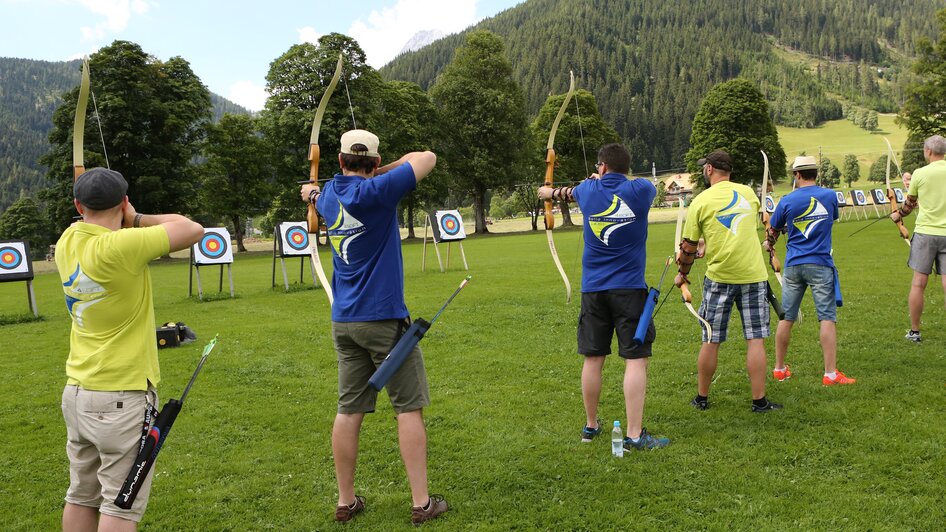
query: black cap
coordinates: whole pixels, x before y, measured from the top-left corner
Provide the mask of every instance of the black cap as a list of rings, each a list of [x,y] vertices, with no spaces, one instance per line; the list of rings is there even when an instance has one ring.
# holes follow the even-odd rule
[[[720,150],[716,150],[706,155],[705,157],[698,160],[697,164],[701,166],[705,164],[709,164],[715,168],[721,170],[731,172],[733,168],[731,156],[727,152]]]
[[[74,195],[80,204],[90,209],[97,210],[107,210],[120,204],[127,193],[128,183],[119,172],[104,168],[97,167],[88,170],[77,177],[74,187]]]

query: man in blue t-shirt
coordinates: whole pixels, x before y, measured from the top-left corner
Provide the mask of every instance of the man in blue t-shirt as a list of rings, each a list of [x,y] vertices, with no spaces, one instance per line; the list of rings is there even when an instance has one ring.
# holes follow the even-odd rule
[[[541,186],[538,192],[541,199],[576,201],[584,216],[584,240],[581,312],[578,325],[578,350],[584,357],[581,381],[587,423],[582,431],[582,442],[589,442],[603,430],[597,415],[605,356],[610,354],[613,335],[617,333],[620,357],[625,359],[624,389],[627,424],[624,445],[626,450],[662,448],[669,444],[668,438],[656,438],[641,425],[645,398],[647,361],[651,354],[655,333],[653,323],[649,326],[643,345],[637,346],[633,339],[648,293],[644,276],[646,260],[647,217],[656,193],[654,185],[646,179],[627,180],[631,155],[621,144],[607,144],[598,151],[597,174],[575,187],[554,188]]]
[[[797,319],[801,300],[806,288],[811,289],[820,325],[820,339],[823,352],[825,372],[822,381],[824,385],[853,384],[856,380],[845,376],[836,366],[836,291],[837,275],[832,256],[832,230],[834,221],[838,219],[838,206],[835,191],[816,186],[817,162],[813,156],[798,156],[792,166],[796,187],[795,191],[782,198],[772,215],[763,246],[769,251],[774,245],[780,233],[787,233],[787,248],[783,278],[782,302],[786,318],[779,321],[776,333],[776,361],[773,375],[776,380],[783,381],[792,375],[785,361],[793,325]]]
[[[390,351],[408,325],[409,315],[404,299],[403,264],[396,210],[398,202],[433,170],[437,156],[430,151],[409,153],[394,162],[380,167],[379,138],[365,130],[351,130],[341,136],[340,170],[321,192],[316,184],[302,185],[302,199],[314,204],[325,220],[333,254],[332,286],[335,297],[332,309],[332,332],[339,365],[339,399],[332,440],[339,494],[335,517],[336,521],[348,521],[365,509],[365,499],[354,492],[354,478],[360,429],[365,413],[374,412],[377,393],[368,384],[368,380]],[[412,523],[419,524],[438,516],[449,508],[443,498],[427,493],[426,438],[422,409],[430,403],[422,352],[417,346],[386,385],[388,394],[397,415],[399,443],[412,495]]]

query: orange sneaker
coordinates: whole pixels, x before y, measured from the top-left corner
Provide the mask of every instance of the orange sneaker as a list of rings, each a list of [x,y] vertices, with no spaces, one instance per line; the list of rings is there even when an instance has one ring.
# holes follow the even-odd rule
[[[773,369],[773,378],[778,381],[783,381],[791,377],[792,374],[788,365],[786,365],[784,369],[778,370],[780,369]]]
[[[828,386],[837,385],[841,385],[854,384],[856,381],[856,379],[846,377],[840,370],[836,370],[836,376],[833,380],[826,376],[823,376],[823,385]]]

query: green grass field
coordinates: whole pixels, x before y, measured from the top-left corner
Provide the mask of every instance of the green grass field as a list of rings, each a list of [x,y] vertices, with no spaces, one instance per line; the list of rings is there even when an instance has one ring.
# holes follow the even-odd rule
[[[612,459],[607,438],[579,444],[583,415],[579,383],[581,358],[574,352],[578,299],[567,305],[543,235],[530,233],[471,238],[464,245],[474,279],[423,341],[433,403],[428,411],[430,490],[446,495],[452,511],[424,527],[437,530],[535,529],[943,530],[946,524],[943,490],[946,438],[942,409],[946,380],[946,325],[942,291],[934,281],[928,289],[922,346],[901,338],[908,327],[906,297],[912,273],[905,266],[908,251],[891,224],[880,223],[850,239],[846,236],[860,224],[848,223],[835,227],[835,255],[842,277],[846,305],[839,311],[839,366],[859,383],[846,388],[824,388],[813,306],[807,298],[789,357],[795,377],[783,383],[769,382],[768,397],[785,405],[784,411],[763,416],[751,413],[739,322],[731,324],[731,340],[723,345],[710,410],[700,413],[687,405],[695,390],[699,327],[675,296],[656,317],[658,336],[650,366],[645,426],[674,440],[670,448]],[[158,460],[151,501],[141,528],[148,530],[331,530],[336,493],[330,441],[336,398],[336,368],[326,296],[319,290],[270,288],[271,255],[240,255],[233,267],[238,297],[202,302],[187,297],[187,262],[159,262],[152,267],[158,321],[184,320],[200,337],[197,343],[161,352],[161,402],[179,396],[196,364],[202,344],[219,332],[218,348],[204,369]],[[58,527],[68,476],[64,426],[59,408],[70,327],[56,274],[41,274],[35,282],[42,320],[28,320],[24,283],[0,283],[0,372],[7,383],[0,394],[0,520],[3,530],[53,530]],[[383,397],[364,425],[356,487],[368,500],[368,511],[354,522],[362,530],[409,529],[409,494],[397,447],[393,410]],[[420,244],[404,244],[407,302],[414,315],[429,319],[465,274],[456,255],[447,274],[420,271]],[[624,418],[619,361],[606,363],[601,413],[606,422]],[[673,224],[651,226],[647,278],[653,284],[672,245]],[[579,283],[579,231],[557,231],[555,241],[573,283]],[[771,362],[775,339],[767,340]]]

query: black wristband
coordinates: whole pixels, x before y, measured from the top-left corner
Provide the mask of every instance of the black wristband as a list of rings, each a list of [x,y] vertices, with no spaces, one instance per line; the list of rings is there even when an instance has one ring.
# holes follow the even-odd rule
[[[320,191],[316,190],[311,190],[309,196],[309,203],[313,205],[315,204],[317,199],[320,194]]]
[[[140,226],[140,221],[143,215],[144,214],[138,213],[134,216],[133,223],[133,227],[135,228],[139,228]]]

